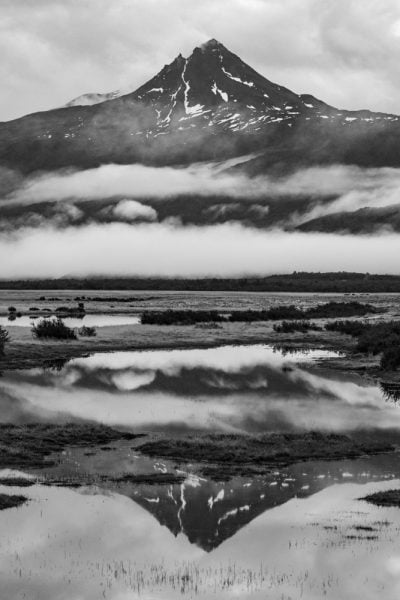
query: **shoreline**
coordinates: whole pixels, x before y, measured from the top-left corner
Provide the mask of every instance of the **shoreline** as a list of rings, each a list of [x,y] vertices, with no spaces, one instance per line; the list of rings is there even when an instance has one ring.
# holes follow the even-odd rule
[[[224,346],[242,346],[258,344],[285,348],[289,351],[298,351],[324,350],[338,353],[338,356],[317,359],[313,364],[314,367],[344,372],[352,372],[377,383],[382,380],[396,383],[400,381],[400,371],[383,371],[379,364],[379,357],[351,353],[355,345],[353,338],[336,332],[314,331],[306,334],[298,332],[287,334],[273,332],[272,323],[227,323],[218,328],[212,327],[150,325],[109,326],[97,328],[97,336],[93,338],[80,338],[68,341],[49,340],[41,341],[33,339],[29,328],[21,327],[9,327],[11,340],[7,345],[4,356],[0,357],[0,372],[19,370],[33,368],[47,368],[54,363],[85,357],[97,353],[107,353],[137,351],[162,351],[208,349]]]
[[[147,325],[108,326],[97,328],[97,336],[93,338],[80,338],[68,341],[48,340],[34,340],[28,327],[8,327],[11,340],[6,347],[4,356],[0,360],[0,367],[2,371],[46,366],[50,361],[55,360],[78,358],[90,354],[103,352],[202,349],[231,345],[245,345],[262,344],[274,346],[284,346],[289,349],[310,350],[318,349],[343,353],[348,360],[352,358],[346,355],[351,350],[352,340],[341,334],[322,331],[305,334],[301,333],[281,334],[273,331],[272,324],[262,323],[225,323],[218,327]],[[343,362],[343,356],[323,360],[324,364],[332,360]],[[359,370],[364,368],[360,359]]]

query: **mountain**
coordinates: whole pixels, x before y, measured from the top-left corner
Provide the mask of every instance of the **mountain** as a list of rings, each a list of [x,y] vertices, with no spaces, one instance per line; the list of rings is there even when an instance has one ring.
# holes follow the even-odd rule
[[[188,59],[179,55],[148,82],[132,93],[89,94],[73,100],[65,107],[29,115],[12,121],[0,123],[0,165],[26,172],[70,167],[85,168],[112,162],[122,164],[138,162],[157,165],[180,164],[213,159],[224,159],[253,152],[259,153],[246,167],[252,175],[279,166],[290,167],[298,165],[341,163],[375,166],[398,166],[400,162],[400,122],[398,116],[367,111],[348,111],[336,109],[308,94],[299,95],[266,79],[215,39],[193,50]]]

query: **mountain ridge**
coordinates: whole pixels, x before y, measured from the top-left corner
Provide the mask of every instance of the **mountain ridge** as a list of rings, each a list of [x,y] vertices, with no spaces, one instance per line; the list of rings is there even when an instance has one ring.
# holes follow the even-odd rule
[[[0,164],[26,172],[58,169],[63,167],[88,168],[107,163],[127,164],[136,163],[162,165],[186,164],[197,161],[223,159],[257,151],[263,154],[249,165],[249,174],[257,174],[277,165],[290,166],[340,163],[367,166],[400,166],[400,121],[397,115],[362,110],[358,111],[339,110],[309,94],[298,94],[265,78],[215,39],[195,48],[188,58],[179,55],[135,91],[113,97],[119,92],[111,92],[104,101],[77,105],[77,99],[71,100],[68,106],[32,114],[0,124]]]

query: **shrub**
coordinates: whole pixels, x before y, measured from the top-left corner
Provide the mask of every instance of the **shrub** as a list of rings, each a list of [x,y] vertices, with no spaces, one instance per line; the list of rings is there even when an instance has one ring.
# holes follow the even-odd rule
[[[267,310],[259,310],[233,311],[229,318],[229,321],[234,322],[251,322],[286,319],[303,319],[306,315],[303,311],[292,305],[287,306],[279,306],[273,307]]]
[[[4,327],[0,326],[0,355],[3,355],[4,353],[5,344],[10,341],[10,337],[8,332]]]
[[[215,322],[219,322],[226,321],[226,318],[215,310],[210,311],[176,310],[166,310],[164,311],[146,311],[142,313],[141,322],[143,324],[172,325],[190,325],[198,323]]]
[[[325,318],[340,317],[363,316],[369,313],[377,313],[378,311],[374,306],[353,301],[354,302],[330,302],[313,307],[310,308],[306,311],[308,318]]]
[[[34,312],[39,311],[39,308],[37,307],[31,307],[30,306],[29,311],[33,311]]]
[[[66,306],[60,306],[56,308],[55,311],[56,312],[68,313],[70,310],[70,308]]]
[[[364,331],[359,335],[358,340],[357,349],[359,352],[370,353],[375,355],[381,353],[386,349],[399,343],[400,337],[400,322],[387,322],[366,327]]]
[[[310,330],[315,331],[321,331],[322,328],[306,320],[297,321],[284,321],[280,324],[275,324],[273,327],[274,331],[281,333],[302,332],[304,333]]]
[[[345,320],[343,321],[336,321],[330,322],[325,325],[325,329],[328,331],[333,331],[357,337],[363,333],[370,325],[367,323],[361,321],[349,320]]]
[[[38,322],[32,326],[32,332],[33,336],[40,339],[44,338],[65,339],[77,339],[74,330],[65,325],[61,318],[55,319],[43,319]]]
[[[400,321],[393,321],[373,324],[355,321],[337,321],[326,325],[326,329],[332,331],[339,331],[353,336],[357,338],[357,344],[355,350],[360,353],[377,355],[381,353],[380,367],[385,370],[393,370],[400,367]]]
[[[16,308],[13,306],[9,306],[8,309],[9,312],[16,312]]]
[[[78,334],[83,337],[93,337],[97,335],[97,333],[95,327],[84,326],[78,330]]]
[[[400,338],[398,338],[396,342],[391,346],[384,349],[381,359],[380,364],[381,368],[385,370],[393,370],[397,369],[400,365]]]

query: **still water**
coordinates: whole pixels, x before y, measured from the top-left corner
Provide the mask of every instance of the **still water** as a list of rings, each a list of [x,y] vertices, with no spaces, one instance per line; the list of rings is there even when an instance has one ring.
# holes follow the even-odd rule
[[[12,399],[12,409],[14,416],[17,410],[51,418],[87,419],[112,425],[126,425],[138,430],[194,430],[257,433],[268,431],[300,431],[321,429],[340,432],[357,428],[400,428],[400,412],[395,403],[387,401],[379,387],[356,376],[339,374],[333,371],[313,368],[315,361],[330,357],[333,353],[325,351],[298,352],[294,356],[264,345],[228,346],[211,349],[102,353],[57,364],[53,368],[16,371],[4,375],[0,381],[4,400],[2,408],[3,420]]]
[[[0,471],[1,480],[17,476],[31,479],[32,487],[0,486],[0,493],[23,493],[30,501],[18,508],[0,511],[0,593],[7,599],[64,600],[213,598],[321,599],[390,600],[400,598],[400,509],[376,507],[359,499],[368,494],[400,486],[400,461],[397,453],[336,461],[303,462],[267,472],[264,476],[235,477],[223,482],[196,475],[192,466],[142,456],[132,441],[113,442],[99,449],[68,448],[51,467],[27,472]],[[345,432],[359,427],[383,432],[400,428],[399,408],[374,384],[356,376],[339,374],[314,364],[333,354],[319,351],[290,355],[267,346],[258,345],[196,350],[100,353],[39,369],[5,373],[0,380],[0,411],[2,421],[24,422],[43,419],[57,421],[87,419],[114,425],[126,425],[138,431],[204,431],[243,432],[327,430]],[[125,475],[164,473],[181,477],[176,483],[158,484],[117,479]],[[43,478],[76,483],[74,488],[40,485]]]
[[[101,314],[86,314],[81,318],[63,317],[63,322],[68,326],[72,328],[86,326],[93,326],[97,327],[131,325],[135,325],[140,323],[140,316],[136,315],[123,315]],[[33,316],[23,315],[11,320],[5,316],[0,316],[0,325],[6,327],[30,327],[38,320],[44,318],[43,316]],[[46,316],[45,318],[57,318],[53,315],[51,316]]]

